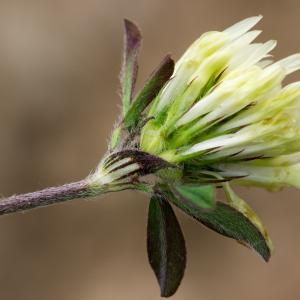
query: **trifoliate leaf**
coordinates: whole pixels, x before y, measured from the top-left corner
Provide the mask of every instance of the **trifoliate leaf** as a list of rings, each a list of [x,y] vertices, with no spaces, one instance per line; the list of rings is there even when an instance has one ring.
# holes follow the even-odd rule
[[[264,236],[261,232],[249,219],[236,209],[224,203],[218,201],[215,208],[210,210],[206,210],[187,198],[179,197],[177,193],[167,193],[166,195],[172,202],[186,213],[194,218],[209,228],[225,236],[232,238],[245,245],[253,249],[259,253],[265,261],[269,260],[271,253],[270,248]],[[163,190],[166,194],[166,189]]]
[[[124,23],[125,28],[124,39],[124,48],[123,61],[122,68],[120,76],[122,97],[123,111],[124,115],[126,114],[130,106],[132,95],[135,85],[137,76],[138,66],[137,61],[139,49],[141,45],[141,34],[139,30],[136,25],[125,18]]]
[[[149,262],[157,278],[161,291],[161,297],[169,297],[175,293],[183,277],[186,264],[186,252],[184,238],[176,217],[170,205],[161,195],[154,194],[151,199],[149,209],[147,233],[148,231],[147,244]]]
[[[214,207],[215,205],[215,190],[214,186],[210,185],[177,185],[175,188],[179,193],[181,196],[187,198],[194,203],[200,207],[204,208],[205,209],[210,209]]]
[[[125,124],[127,128],[135,127],[141,118],[141,114],[151,102],[155,98],[162,88],[167,81],[169,80],[173,73],[174,69],[174,62],[168,54],[162,61],[159,66],[155,69],[149,78],[144,86],[135,98],[125,118]]]

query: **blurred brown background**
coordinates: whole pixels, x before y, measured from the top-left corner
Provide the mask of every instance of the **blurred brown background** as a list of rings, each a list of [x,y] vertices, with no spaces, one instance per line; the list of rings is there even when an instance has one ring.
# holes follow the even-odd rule
[[[213,29],[222,29],[247,16],[263,14],[264,18],[258,28],[265,30],[260,39],[275,38],[280,42],[275,54],[279,58],[300,50],[299,20],[300,2],[289,0],[216,1],[144,0],[125,1],[117,0],[0,0],[0,190],[2,195],[32,191],[44,187],[81,179],[92,170],[106,149],[106,142],[118,113],[120,101],[117,92],[122,43],[122,19],[126,17],[135,20],[140,26],[145,36],[140,61],[140,85],[164,54],[171,52],[176,59],[191,42],[203,32]],[[128,191],[91,201],[76,201],[46,208],[0,218],[0,300],[47,300],[60,299],[64,300],[159,299],[158,287],[147,261],[145,239],[147,200],[145,196]],[[300,191],[290,189],[274,194],[259,190],[241,189],[240,193],[258,210],[268,228],[276,246],[276,252],[267,265],[254,253],[233,242],[205,229],[178,211],[186,238],[188,250],[188,264],[185,277],[179,290],[173,299],[233,300],[272,299],[300,299],[300,234]],[[300,78],[299,72],[294,78]]]

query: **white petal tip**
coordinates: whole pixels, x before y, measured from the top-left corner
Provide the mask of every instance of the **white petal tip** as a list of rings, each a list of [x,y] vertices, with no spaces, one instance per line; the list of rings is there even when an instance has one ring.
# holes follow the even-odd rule
[[[277,63],[285,69],[286,73],[286,75],[290,74],[300,69],[300,53],[298,53],[293,55],[292,55],[285,58],[277,62]]]
[[[268,52],[267,53],[271,52],[277,45],[277,40],[270,40],[265,43],[265,47],[266,47]]]
[[[262,19],[262,15],[258,15],[260,16],[256,16],[248,18],[247,18],[235,24],[224,30],[224,32],[230,35],[232,39],[234,39],[240,36],[248,31],[253,27]]]

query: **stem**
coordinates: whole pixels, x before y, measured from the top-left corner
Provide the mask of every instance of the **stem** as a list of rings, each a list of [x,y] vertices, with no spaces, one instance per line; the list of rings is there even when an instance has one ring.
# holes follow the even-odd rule
[[[48,188],[38,191],[30,193],[11,196],[0,201],[0,215],[2,215],[35,208],[38,207],[45,206],[77,198],[84,198],[90,196],[94,196],[98,193],[90,189],[86,180],[80,181],[56,187],[52,187]]]
[[[151,184],[139,181],[139,177],[151,174],[161,169],[166,168],[173,167],[172,165],[158,157],[152,155],[135,149],[129,149],[113,153],[104,159],[93,174],[89,175],[86,179],[76,182],[56,187],[47,188],[39,191],[25,194],[16,195],[0,200],[0,215],[2,215],[49,205],[78,198],[84,198],[110,192],[115,192],[128,189],[136,189],[147,193],[151,193]]]

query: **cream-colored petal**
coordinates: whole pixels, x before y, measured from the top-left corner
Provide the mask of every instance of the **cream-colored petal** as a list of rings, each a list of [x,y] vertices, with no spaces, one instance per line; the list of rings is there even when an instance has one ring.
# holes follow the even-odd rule
[[[262,18],[262,16],[260,15],[258,16],[250,17],[243,20],[231,26],[223,31],[224,32],[230,35],[231,39],[234,39],[240,37],[240,36],[248,31],[258,23]]]

